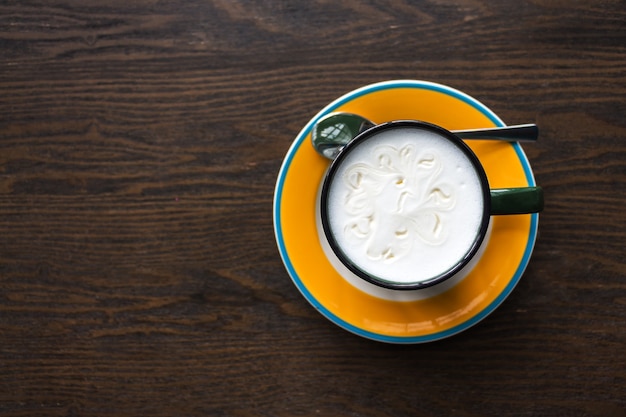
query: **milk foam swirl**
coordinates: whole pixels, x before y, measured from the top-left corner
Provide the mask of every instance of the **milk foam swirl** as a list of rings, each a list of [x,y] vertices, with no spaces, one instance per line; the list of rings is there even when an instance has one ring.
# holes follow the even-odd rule
[[[449,236],[445,215],[456,205],[456,191],[453,185],[442,180],[441,175],[443,161],[434,149],[422,149],[418,151],[414,145],[408,144],[401,147],[381,145],[374,148],[374,164],[359,162],[347,167],[343,176],[344,183],[348,191],[344,207],[349,219],[343,228],[347,239],[354,239],[365,244],[367,256],[370,260],[386,263],[392,263],[410,254],[416,238],[429,245],[441,245]]]

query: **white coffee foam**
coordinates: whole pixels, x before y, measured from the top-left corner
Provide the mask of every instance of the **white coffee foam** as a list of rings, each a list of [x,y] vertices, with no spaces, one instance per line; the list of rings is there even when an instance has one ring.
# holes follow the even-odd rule
[[[403,127],[378,132],[361,143],[346,156],[337,170],[328,194],[329,222],[334,238],[351,261],[362,270],[389,282],[409,283],[426,281],[448,270],[464,257],[473,245],[482,222],[483,210],[483,197],[480,179],[468,157],[455,145],[434,132],[414,127]]]

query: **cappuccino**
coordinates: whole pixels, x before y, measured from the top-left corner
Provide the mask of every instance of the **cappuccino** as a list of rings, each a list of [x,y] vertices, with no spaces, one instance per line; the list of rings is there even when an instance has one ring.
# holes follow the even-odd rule
[[[324,186],[322,205],[323,217],[326,217],[325,232],[330,243],[344,263],[360,275],[365,275],[375,281],[397,285],[426,283],[459,268],[471,257],[479,244],[486,225],[486,179],[483,172],[478,169],[470,151],[434,129],[416,124],[400,124],[392,128],[374,129],[345,148],[335,161]]]

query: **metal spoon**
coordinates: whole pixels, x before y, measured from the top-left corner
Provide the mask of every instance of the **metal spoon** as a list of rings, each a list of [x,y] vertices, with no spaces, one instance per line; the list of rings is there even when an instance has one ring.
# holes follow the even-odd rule
[[[352,113],[339,112],[328,114],[320,119],[314,126],[312,132],[312,142],[316,151],[328,159],[334,159],[345,145],[361,132],[374,126],[376,124],[363,117]],[[451,132],[463,139],[476,139],[514,141],[536,141],[538,136],[538,127],[534,124],[525,124],[521,125],[479,129],[457,130]]]

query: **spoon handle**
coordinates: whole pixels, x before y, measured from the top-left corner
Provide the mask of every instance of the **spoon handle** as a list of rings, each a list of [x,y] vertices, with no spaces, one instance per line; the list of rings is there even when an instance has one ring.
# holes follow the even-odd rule
[[[538,137],[538,127],[534,124],[524,124],[512,126],[476,129],[462,130],[451,131],[462,139],[478,139],[493,140],[516,141],[536,141]]]

